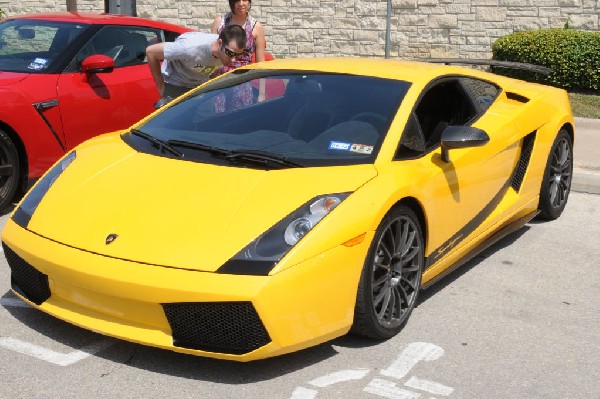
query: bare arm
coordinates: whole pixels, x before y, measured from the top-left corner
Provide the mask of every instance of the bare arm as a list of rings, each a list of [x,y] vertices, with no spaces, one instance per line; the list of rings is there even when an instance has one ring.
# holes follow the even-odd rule
[[[164,43],[158,43],[147,47],[146,52],[148,65],[151,73],[153,77],[158,90],[160,96],[162,97],[164,93],[164,88],[165,84],[164,79],[162,75],[161,68],[161,63],[164,59]]]
[[[252,32],[255,40],[256,46],[256,62],[260,62],[265,61],[265,55],[266,41],[264,33],[264,29],[261,23],[257,22]],[[260,78],[259,84],[259,88],[258,101],[260,102],[265,100],[265,80]]]
[[[221,16],[217,16],[214,20],[210,31],[211,33],[216,34],[219,26],[220,26],[221,22]]]

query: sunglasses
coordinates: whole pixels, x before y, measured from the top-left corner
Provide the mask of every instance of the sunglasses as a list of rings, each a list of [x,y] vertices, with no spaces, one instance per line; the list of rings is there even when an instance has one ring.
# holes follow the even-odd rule
[[[240,56],[246,53],[246,51],[243,51],[239,53],[236,53],[224,46],[223,47],[223,48],[225,55],[231,58]]]

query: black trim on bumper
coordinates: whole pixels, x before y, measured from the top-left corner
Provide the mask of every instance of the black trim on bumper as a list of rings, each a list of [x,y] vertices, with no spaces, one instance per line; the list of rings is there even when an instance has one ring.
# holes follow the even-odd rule
[[[164,311],[172,330],[173,346],[201,350],[209,352],[240,355],[251,352],[269,343],[271,339],[252,303],[245,302],[203,302],[181,303],[168,303],[162,304]]]
[[[17,293],[37,305],[40,305],[48,299],[51,294],[48,281],[48,276],[40,272],[20,257],[3,242],[2,245],[5,256],[11,269],[11,288]]]

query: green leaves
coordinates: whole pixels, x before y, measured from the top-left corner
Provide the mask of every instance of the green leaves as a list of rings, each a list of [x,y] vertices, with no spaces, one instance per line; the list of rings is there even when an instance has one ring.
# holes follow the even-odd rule
[[[519,32],[499,38],[492,46],[493,59],[500,60],[531,63],[552,68],[553,72],[547,76],[527,72],[508,70],[498,70],[494,72],[530,81],[543,83],[571,90],[600,90],[600,32],[589,32],[572,29],[542,29],[540,30]]]

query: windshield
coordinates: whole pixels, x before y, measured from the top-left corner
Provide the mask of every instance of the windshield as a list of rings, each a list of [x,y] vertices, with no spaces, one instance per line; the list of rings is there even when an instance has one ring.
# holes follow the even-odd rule
[[[277,161],[281,167],[321,166],[372,163],[409,84],[401,81],[362,76],[312,73],[290,73],[283,75],[272,75],[277,71],[240,71],[212,82],[200,93],[167,109],[139,127],[138,131],[154,137],[182,152],[184,158],[204,162],[222,163],[246,161],[257,164],[257,157],[268,166]],[[266,96],[264,101],[257,100],[260,91]]]
[[[39,20],[9,20],[0,24],[0,71],[32,73],[44,73],[67,47],[87,26],[80,24]]]

